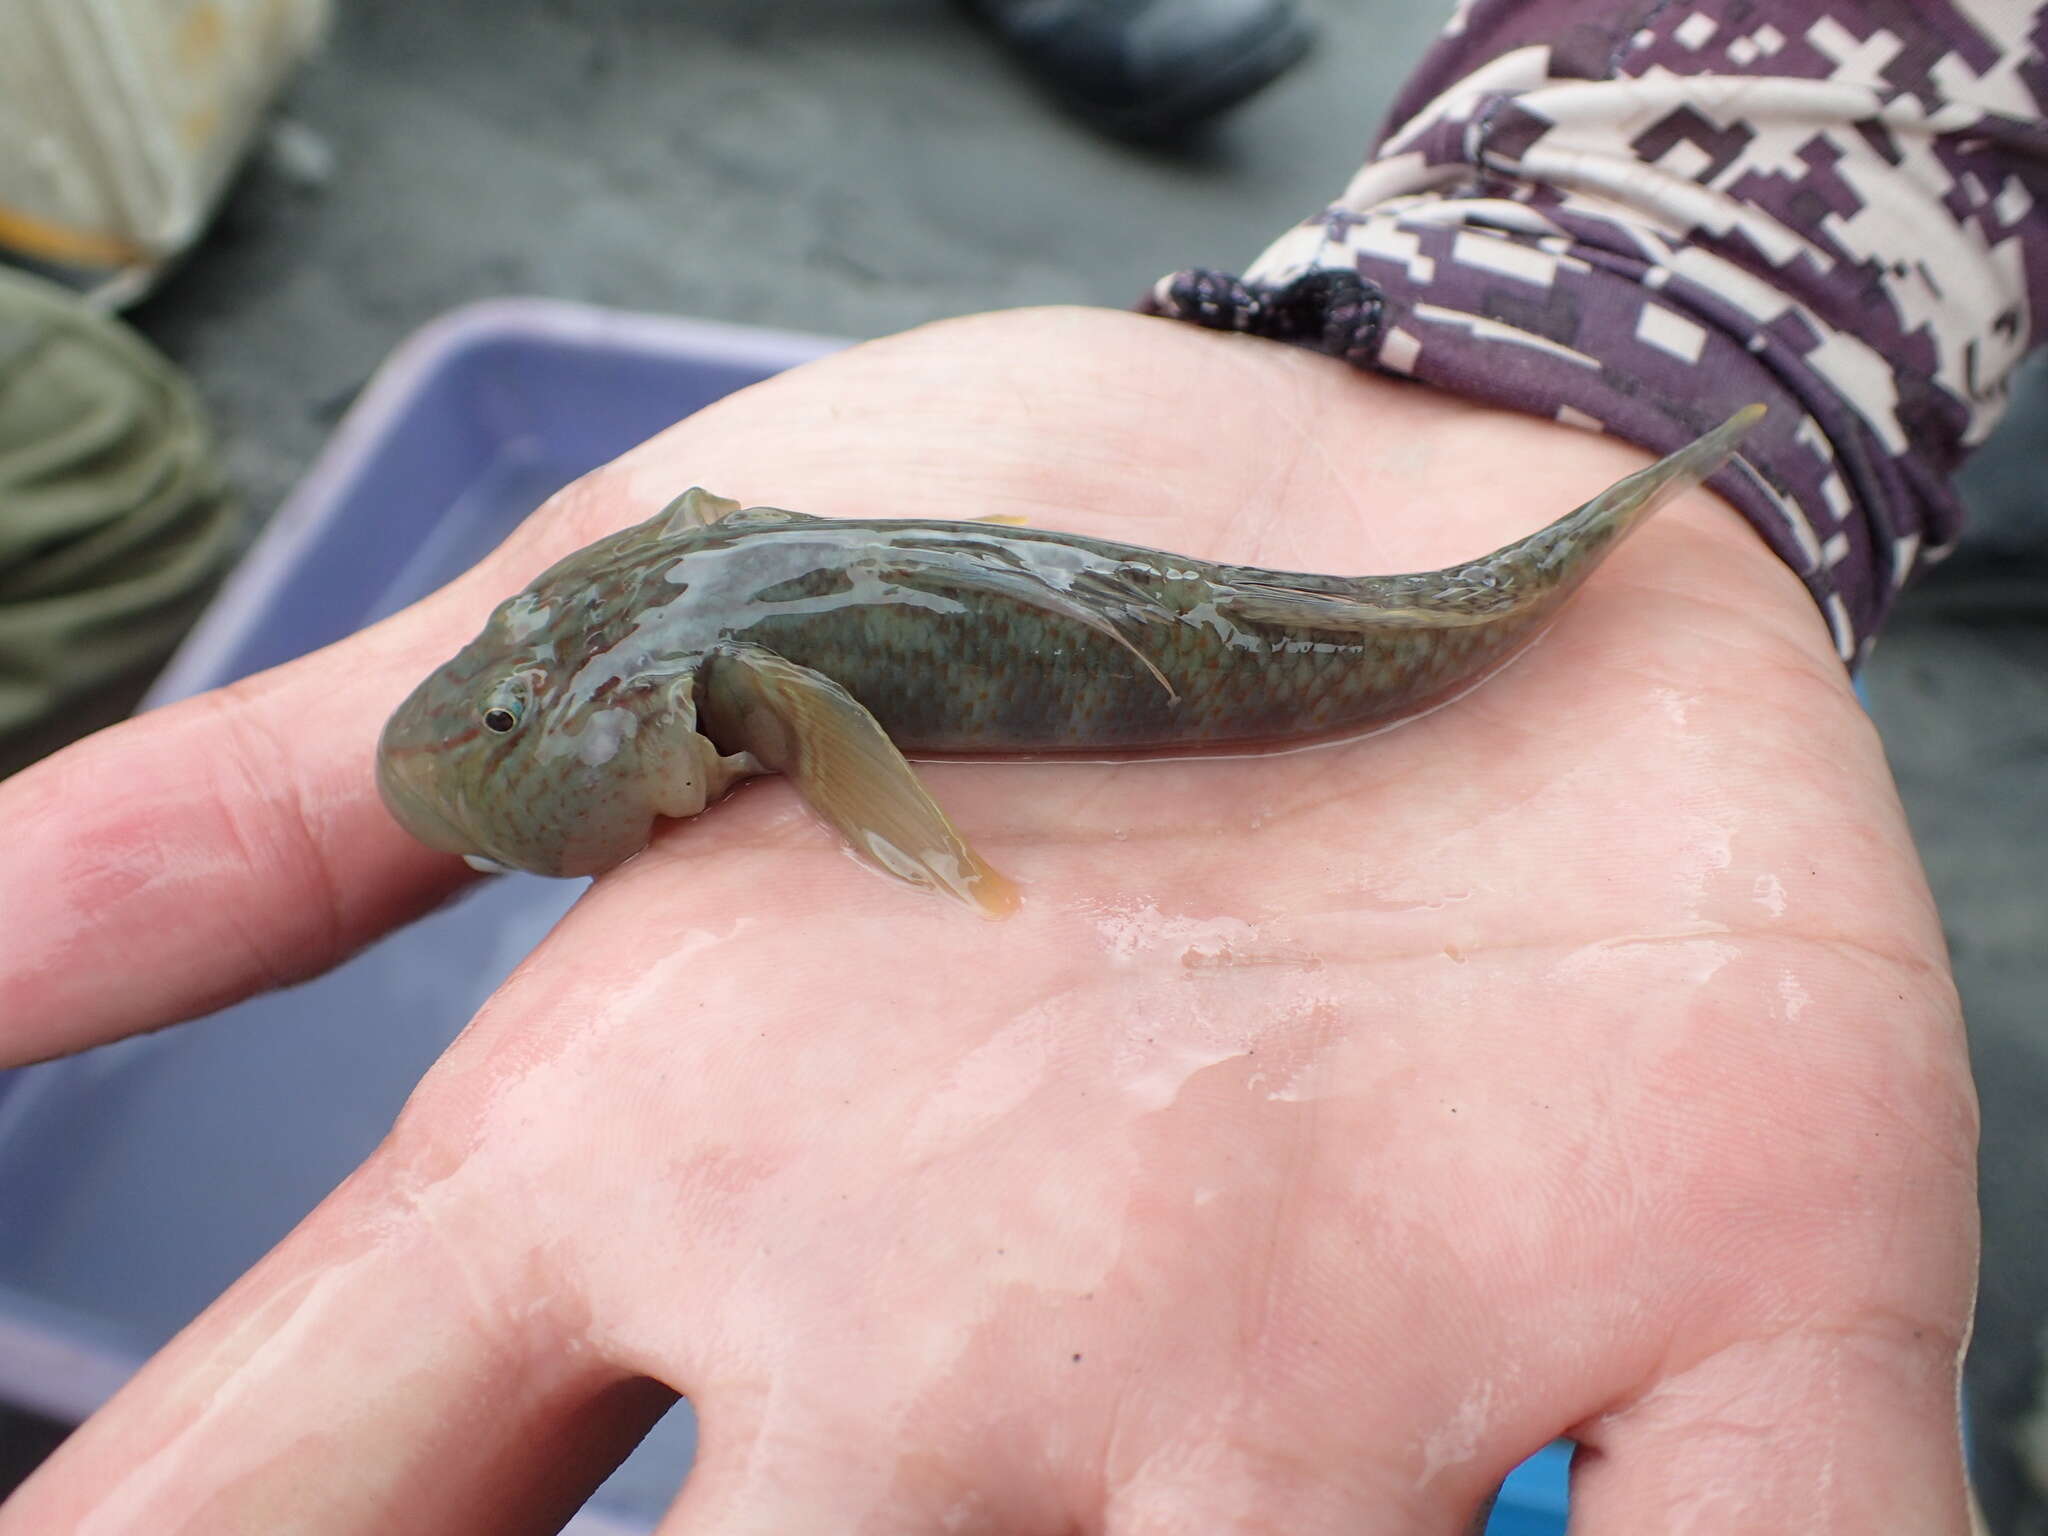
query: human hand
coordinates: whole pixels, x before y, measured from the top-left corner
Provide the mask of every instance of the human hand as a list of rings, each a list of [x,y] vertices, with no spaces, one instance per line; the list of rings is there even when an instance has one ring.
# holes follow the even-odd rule
[[[0,1532],[518,1532],[554,1529],[677,1389],[701,1415],[701,1457],[663,1533],[1457,1531],[1508,1467],[1561,1431],[1580,1438],[1574,1531],[1965,1530],[1954,1395],[1974,1269],[1973,1099],[1939,930],[1877,746],[1803,589],[1725,504],[1696,492],[1620,549],[1522,662],[1454,706],[1379,737],[1289,757],[926,769],[956,825],[1024,889],[1019,914],[992,924],[855,867],[774,780],[748,788],[597,882],[422,1082],[385,1145],[303,1225],[166,1350],[0,1511]],[[1041,312],[961,321],[852,351],[724,401],[571,488],[478,569],[409,612],[306,660],[105,733],[0,787],[11,853],[1,877],[0,1053],[16,1060],[87,1046],[319,970],[468,878],[396,831],[375,800],[370,753],[386,711],[551,558],[652,511],[684,484],[823,514],[1028,517],[1034,523],[1281,568],[1359,572],[1433,568],[1528,532],[1649,458],[1621,444],[1366,376],[1312,354],[1108,312]]]

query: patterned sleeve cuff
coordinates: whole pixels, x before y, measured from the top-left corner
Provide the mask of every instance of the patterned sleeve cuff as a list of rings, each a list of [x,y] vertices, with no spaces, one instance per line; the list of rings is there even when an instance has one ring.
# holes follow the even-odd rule
[[[1862,37],[1811,4],[1726,1],[1655,9],[1656,26],[1631,27],[1599,49],[1521,45],[1460,76],[1391,135],[1338,202],[1278,240],[1242,279],[1189,271],[1161,280],[1143,306],[1152,312],[1288,341],[1503,406],[1613,433],[1662,453],[1754,400],[1771,407],[1737,463],[1714,482],[1808,584],[1846,662],[1860,663],[1902,584],[1951,542],[1961,519],[1949,478],[2003,412],[2008,377],[2033,337],[2034,296],[2048,280],[2048,235],[2027,183],[2048,179],[2048,138],[2039,122],[1994,109],[2026,105],[2048,77],[2018,24],[2002,52],[1935,4],[1903,40],[1864,21]],[[1494,10],[1524,29],[1567,0],[1469,7],[1430,62],[1438,68],[1489,44]],[[1904,48],[1918,61],[1904,85],[1884,72]],[[1604,78],[1559,76],[1593,58]],[[1724,27],[1719,12],[1744,15],[1747,31]]]

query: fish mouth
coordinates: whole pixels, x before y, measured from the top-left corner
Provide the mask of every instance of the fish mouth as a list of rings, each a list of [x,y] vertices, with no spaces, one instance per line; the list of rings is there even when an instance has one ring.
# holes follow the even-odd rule
[[[420,754],[382,745],[377,753],[376,776],[380,798],[399,825],[417,841],[437,851],[461,855],[466,859],[483,856],[480,841],[440,808],[435,799],[407,771]]]

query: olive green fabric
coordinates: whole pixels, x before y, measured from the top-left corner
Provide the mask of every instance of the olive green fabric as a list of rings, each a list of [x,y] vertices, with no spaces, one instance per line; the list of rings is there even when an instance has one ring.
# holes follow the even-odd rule
[[[197,400],[177,370],[132,331],[51,283],[0,268],[0,776],[126,712],[196,614],[239,542],[239,518],[225,486]]]

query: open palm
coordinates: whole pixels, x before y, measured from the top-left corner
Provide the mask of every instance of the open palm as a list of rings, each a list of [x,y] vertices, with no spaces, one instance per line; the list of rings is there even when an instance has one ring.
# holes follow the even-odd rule
[[[1964,1530],[1954,1402],[1974,1264],[1974,1107],[1940,935],[1879,751],[1802,588],[1724,504],[1696,492],[1621,549],[1523,662],[1455,705],[1383,736],[1290,756],[1125,764],[933,765],[925,777],[958,826],[1025,892],[1017,916],[990,923],[857,868],[776,781],[750,786],[596,884],[433,1069],[376,1155],[0,1510],[0,1534],[62,1531],[526,1532],[553,1529],[678,1389],[698,1406],[703,1448],[666,1533],[1456,1532],[1513,1464],[1560,1432],[1578,1437],[1575,1532]],[[1024,516],[1036,523],[1277,568],[1364,572],[1438,567],[1524,534],[1648,459],[1624,445],[1367,377],[1308,354],[1106,312],[1042,312],[963,321],[853,351],[733,397],[572,487],[475,572],[385,625],[285,668],[106,733],[0,788],[12,848],[1,876],[0,1056],[26,1060],[152,1026],[321,967],[452,890],[461,866],[409,844],[376,803],[370,752],[388,708],[552,557],[650,512],[687,484],[827,515]],[[139,848],[174,849],[195,873],[182,883],[132,877]]]

